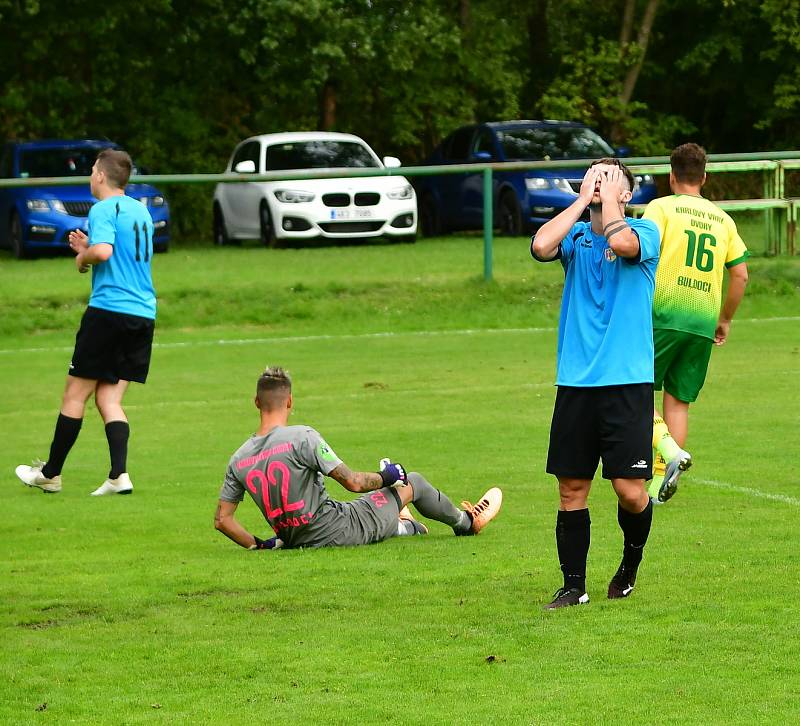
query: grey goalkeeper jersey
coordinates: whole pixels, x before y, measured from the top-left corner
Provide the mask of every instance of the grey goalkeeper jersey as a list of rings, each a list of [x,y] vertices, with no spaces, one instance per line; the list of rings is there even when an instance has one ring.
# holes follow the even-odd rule
[[[288,547],[319,546],[329,543],[348,522],[345,503],[330,498],[324,485],[324,477],[342,462],[315,429],[304,426],[278,426],[264,436],[253,435],[235,453],[230,460],[219,498],[228,502],[242,502],[246,490],[261,511],[274,531]]]

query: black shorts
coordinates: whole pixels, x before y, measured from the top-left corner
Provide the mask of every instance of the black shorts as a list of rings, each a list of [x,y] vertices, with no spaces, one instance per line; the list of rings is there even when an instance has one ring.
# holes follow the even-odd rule
[[[154,320],[147,318],[88,307],[84,313],[76,339],[74,352],[68,373],[72,376],[115,383],[122,380],[144,383],[148,375],[154,330]]]
[[[551,428],[547,465],[547,472],[563,478],[592,479],[602,459],[602,478],[650,479],[652,474],[653,385],[649,383],[599,387],[558,387]]]

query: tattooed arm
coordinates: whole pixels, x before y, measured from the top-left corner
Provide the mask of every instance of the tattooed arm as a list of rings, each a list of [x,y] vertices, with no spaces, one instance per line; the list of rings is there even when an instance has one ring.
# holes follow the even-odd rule
[[[384,486],[382,477],[379,473],[369,472],[353,472],[343,462],[332,470],[329,475],[341,484],[347,490],[358,493],[371,491],[379,489]]]

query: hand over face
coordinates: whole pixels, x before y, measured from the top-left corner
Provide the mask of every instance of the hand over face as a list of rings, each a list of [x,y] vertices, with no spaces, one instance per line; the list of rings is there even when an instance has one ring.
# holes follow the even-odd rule
[[[603,203],[607,202],[620,203],[622,200],[622,195],[627,189],[626,181],[623,172],[619,167],[614,166],[598,165],[604,168],[601,173],[600,190],[600,199]]]
[[[582,201],[588,205],[594,201],[598,201],[596,195],[600,189],[598,188],[600,174],[596,165],[588,169],[584,177],[580,188],[579,195]]]

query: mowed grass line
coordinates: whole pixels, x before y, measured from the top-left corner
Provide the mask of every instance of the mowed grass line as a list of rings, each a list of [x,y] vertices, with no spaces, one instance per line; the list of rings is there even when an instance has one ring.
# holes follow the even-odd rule
[[[598,479],[592,498],[593,540],[589,566],[590,606],[558,614],[539,611],[559,581],[554,542],[555,484],[543,471],[552,401],[555,336],[553,331],[329,339],[230,346],[205,343],[220,338],[269,337],[269,331],[248,327],[163,326],[158,340],[202,345],[156,349],[151,382],[131,390],[129,410],[134,429],[130,465],[138,491],[130,498],[92,500],[87,495],[107,473],[104,435],[92,410],[65,472],[65,492],[54,498],[23,488],[13,477],[13,466],[36,454],[45,456],[68,354],[61,351],[0,355],[0,423],[4,432],[0,469],[5,472],[0,621],[4,630],[0,722],[211,723],[271,718],[309,723],[612,723],[751,723],[798,719],[793,603],[798,595],[796,507],[692,482],[693,476],[795,496],[798,444],[782,434],[796,425],[793,377],[798,355],[797,322],[735,323],[730,344],[715,352],[706,391],[693,410],[691,440],[697,463],[674,501],[659,511],[635,596],[623,603],[605,601],[605,587],[618,562],[621,544],[610,487]],[[267,361],[287,364],[296,378],[296,421],[315,425],[350,466],[371,469],[386,454],[423,473],[455,498],[475,498],[490,484],[501,484],[507,497],[500,518],[478,539],[453,538],[448,529],[433,522],[430,536],[347,550],[245,553],[213,531],[211,519],[227,457],[257,425],[251,401],[254,376]],[[404,321],[409,329],[473,327],[476,317],[434,308]],[[247,501],[239,511],[252,531],[264,532],[264,524]],[[35,337],[70,346],[71,329]],[[753,318],[774,308],[755,294],[749,312]],[[369,327],[344,316],[329,333]],[[3,349],[27,346],[28,334],[3,338]],[[799,314],[794,296],[786,293],[782,315]],[[320,329],[310,322],[287,331],[299,335]],[[383,331],[377,318],[369,332]]]

